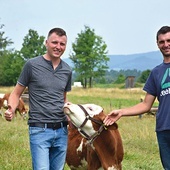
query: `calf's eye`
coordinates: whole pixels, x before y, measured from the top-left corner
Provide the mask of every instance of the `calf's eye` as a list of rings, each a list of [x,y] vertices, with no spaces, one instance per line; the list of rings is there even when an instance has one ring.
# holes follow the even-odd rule
[[[88,107],[89,110],[93,111],[93,108],[92,107]]]

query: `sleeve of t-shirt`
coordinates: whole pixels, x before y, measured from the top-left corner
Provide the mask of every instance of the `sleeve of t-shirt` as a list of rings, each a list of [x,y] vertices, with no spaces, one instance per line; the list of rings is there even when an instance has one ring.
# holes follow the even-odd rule
[[[72,76],[72,72],[71,72],[66,86],[65,91],[66,92],[71,91],[71,84]]]
[[[32,75],[32,70],[31,72],[32,69],[31,62],[28,60],[25,64],[21,72],[17,82],[19,84],[26,87],[26,85],[27,87],[29,83]]]

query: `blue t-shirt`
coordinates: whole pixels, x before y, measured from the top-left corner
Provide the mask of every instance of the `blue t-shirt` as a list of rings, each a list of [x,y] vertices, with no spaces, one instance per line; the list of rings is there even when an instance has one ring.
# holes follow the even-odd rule
[[[158,110],[156,114],[156,131],[170,130],[170,63],[162,63],[154,68],[151,72],[149,76],[143,89],[143,90],[152,95],[157,97],[159,104]]]
[[[61,60],[60,64],[58,66],[55,70],[53,69],[52,62],[47,60],[42,56],[38,56],[27,61],[22,71],[18,80],[18,84],[20,84],[24,86],[28,86],[29,98],[29,118],[28,123],[36,122],[51,123],[56,122],[67,121],[65,114],[63,113],[64,99],[64,92],[70,91],[71,89],[71,79],[72,73],[71,69],[68,65],[68,64]]]

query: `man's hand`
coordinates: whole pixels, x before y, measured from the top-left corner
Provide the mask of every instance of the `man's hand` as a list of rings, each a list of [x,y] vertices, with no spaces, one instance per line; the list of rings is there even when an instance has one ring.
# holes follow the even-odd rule
[[[7,121],[11,121],[13,119],[14,113],[11,106],[9,105],[8,104],[8,108],[5,112],[5,115],[4,116]]]
[[[104,120],[104,124],[107,126],[114,124],[118,119],[121,119],[119,118],[123,115],[121,115],[121,110],[114,110],[112,111],[108,114]]]

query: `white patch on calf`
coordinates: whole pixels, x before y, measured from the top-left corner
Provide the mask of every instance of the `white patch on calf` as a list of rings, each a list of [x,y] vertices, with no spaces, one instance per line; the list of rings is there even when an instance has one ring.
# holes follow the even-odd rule
[[[113,165],[112,167],[109,167],[108,170],[117,170],[117,167],[116,169]]]
[[[3,105],[4,108],[7,108],[8,107],[8,103],[7,100],[4,100]]]
[[[3,98],[5,94],[0,94],[0,98]]]
[[[77,153],[78,151],[82,152],[83,146],[83,137],[81,141],[81,142],[78,148],[77,149]]]
[[[88,164],[86,160],[85,159],[85,158],[81,160],[81,162],[82,166],[80,167],[79,165],[80,168],[79,169],[82,167],[88,167],[87,166]],[[83,168],[83,169],[84,169],[85,168]]]

